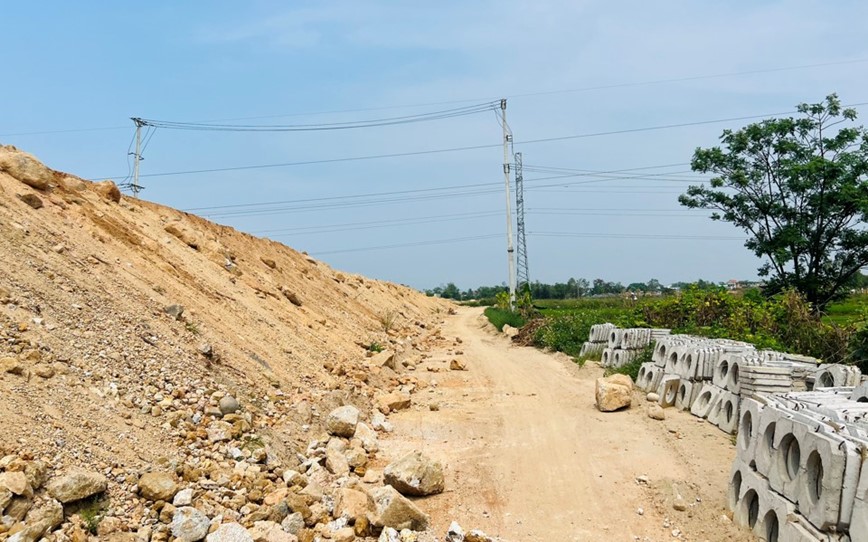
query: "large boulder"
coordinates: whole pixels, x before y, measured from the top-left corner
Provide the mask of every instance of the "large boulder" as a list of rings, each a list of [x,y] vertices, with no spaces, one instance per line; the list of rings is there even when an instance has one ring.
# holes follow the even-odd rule
[[[176,508],[170,526],[173,535],[178,540],[182,542],[194,542],[204,539],[208,533],[210,526],[210,520],[205,514],[195,508],[188,506]]]
[[[48,168],[31,155],[21,151],[13,146],[6,146],[0,145],[0,171],[5,172],[14,178],[31,187],[40,190],[46,190],[49,186],[54,177],[53,171]]]
[[[94,184],[95,191],[103,198],[118,204],[121,199],[121,192],[115,183],[109,179],[105,181],[99,182]]]
[[[608,377],[598,378],[596,381],[596,386],[595,395],[597,408],[603,412],[609,412],[618,410],[630,406],[632,401],[633,383],[628,375],[615,374]]]
[[[76,501],[104,492],[107,488],[107,481],[106,477],[99,473],[83,471],[73,471],[65,475],[54,479],[48,483],[47,490],[50,495],[62,503],[67,503]]]
[[[332,411],[328,416],[326,422],[327,429],[330,434],[346,438],[351,438],[354,436],[359,419],[359,410],[355,407],[351,405],[344,405]]]
[[[384,471],[384,481],[405,495],[421,496],[441,493],[444,489],[444,480],[443,469],[441,464],[426,457],[419,451],[415,451],[388,465]]]
[[[378,527],[391,527],[395,529],[408,529],[420,531],[427,529],[429,521],[429,517],[412,502],[390,485],[386,485],[371,492],[374,503],[374,512],[370,516],[370,523]]]
[[[206,537],[206,542],[254,542],[253,538],[250,534],[244,527],[237,523],[225,523],[221,525],[213,532]]]
[[[139,494],[146,499],[153,501],[162,501],[171,502],[175,494],[179,491],[179,487],[172,474],[165,472],[150,472],[141,476],[139,480]]]

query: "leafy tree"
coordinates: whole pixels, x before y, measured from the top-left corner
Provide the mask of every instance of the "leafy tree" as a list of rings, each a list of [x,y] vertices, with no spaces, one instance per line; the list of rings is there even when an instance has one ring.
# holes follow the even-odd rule
[[[749,236],[744,245],[766,261],[759,269],[760,276],[768,276],[765,293],[772,294],[791,288],[798,289],[818,312],[831,301],[845,295],[845,285],[868,261],[868,130],[851,125],[858,115],[854,109],[843,108],[837,96],[832,93],[823,103],[798,105],[799,118],[767,119],[735,131],[725,130],[721,137],[722,146],[696,150],[691,163],[693,171],[716,174],[708,186],[692,186],[678,199],[683,206],[713,210],[712,219],[727,221],[743,229]]]
[[[459,289],[455,284],[450,282],[443,289],[441,295],[444,298],[459,300],[461,299],[461,294]]]

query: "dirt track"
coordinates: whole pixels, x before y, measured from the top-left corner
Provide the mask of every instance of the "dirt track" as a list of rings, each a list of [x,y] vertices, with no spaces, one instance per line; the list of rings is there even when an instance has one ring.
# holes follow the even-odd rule
[[[753,540],[747,534],[732,526],[725,516],[725,491],[734,450],[729,436],[687,414],[667,410],[667,421],[659,422],[646,418],[643,398],[637,394],[630,411],[602,414],[594,408],[594,381],[603,371],[590,365],[580,369],[564,356],[548,354],[532,348],[516,347],[484,321],[480,309],[463,308],[445,324],[444,336],[461,338],[460,353],[438,352],[427,365],[442,367],[452,356],[466,360],[468,372],[423,372],[434,385],[419,400],[437,404],[439,411],[413,410],[394,416],[396,431],[391,443],[394,455],[415,447],[443,461],[448,470],[447,492],[419,503],[432,514],[436,532],[443,532],[453,518],[467,528],[479,528],[512,541],[673,540]],[[676,490],[688,505],[687,511],[675,511],[672,504]],[[647,476],[648,484],[637,482],[639,476]]]

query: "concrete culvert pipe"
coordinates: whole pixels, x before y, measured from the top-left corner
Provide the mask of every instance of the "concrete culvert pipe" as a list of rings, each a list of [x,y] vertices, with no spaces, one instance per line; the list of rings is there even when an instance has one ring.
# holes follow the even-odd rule
[[[741,500],[742,516],[745,518],[747,527],[752,530],[754,529],[759,518],[759,494],[753,489],[749,489]]]
[[[753,415],[751,411],[745,410],[742,414],[739,426],[738,441],[738,447],[742,450],[747,451],[753,438]]]
[[[833,433],[808,432],[802,438],[801,456],[805,458],[802,473],[798,486],[798,503],[803,515],[813,524],[822,530],[842,530],[850,524],[851,504],[856,497],[855,487],[859,476],[858,472],[862,462],[861,453],[854,450],[852,457],[848,457],[848,449],[843,438]]]
[[[766,406],[761,412],[757,421],[754,433],[756,438],[754,455],[757,471],[767,478],[771,476],[771,472],[775,459],[777,450],[775,444],[778,421],[782,418],[782,413],[773,407]]]
[[[679,353],[677,349],[670,349],[665,368],[665,373],[676,373],[678,365]]]
[[[728,502],[730,510],[734,511],[737,510],[740,500],[739,498],[741,493],[742,479],[742,474],[740,468],[733,473],[728,491]]]
[[[854,401],[864,403],[868,403],[868,380],[855,387],[851,396],[850,399]]]
[[[690,410],[692,415],[702,418],[708,418],[711,413],[713,408],[717,406],[721,394],[723,390],[711,384],[703,384],[703,385],[692,405]]]
[[[712,380],[713,384],[721,388],[726,388],[728,380],[729,370],[729,357],[722,357],[716,364]]]
[[[774,510],[769,510],[764,517],[761,526],[761,531],[764,536],[764,540],[767,542],[778,542],[779,538],[779,533],[780,527],[778,517]]]

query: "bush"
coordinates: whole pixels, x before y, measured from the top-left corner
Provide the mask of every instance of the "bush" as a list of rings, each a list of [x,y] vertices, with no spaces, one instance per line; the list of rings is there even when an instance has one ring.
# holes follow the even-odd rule
[[[623,327],[633,326],[633,319],[630,312],[617,308],[601,308],[598,309],[577,310],[560,314],[546,318],[546,322],[536,331],[533,340],[534,345],[565,353],[575,358],[579,355],[583,344],[588,338],[591,326],[598,323],[610,322]]]
[[[504,325],[508,324],[513,327],[518,328],[522,327],[525,323],[525,319],[520,314],[495,307],[489,307],[484,310],[484,314],[493,325],[500,331],[502,331]]]
[[[652,343],[639,352],[636,357],[627,364],[617,368],[611,367],[606,369],[605,376],[609,376],[613,374],[623,374],[628,376],[635,382],[637,379],[640,368],[643,363],[650,362],[652,361],[652,357],[656,343],[652,341]]]

